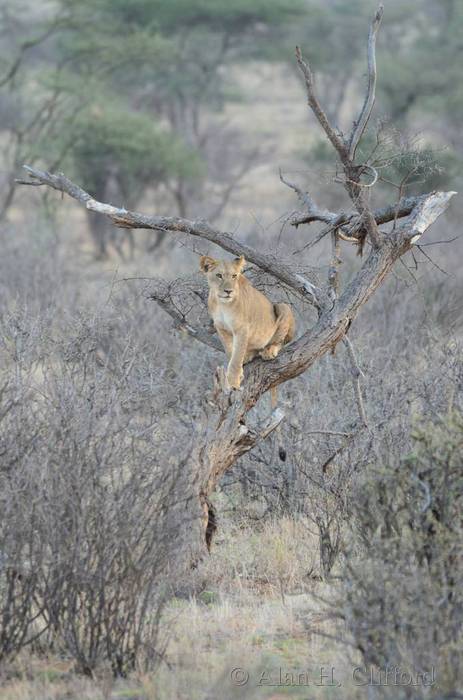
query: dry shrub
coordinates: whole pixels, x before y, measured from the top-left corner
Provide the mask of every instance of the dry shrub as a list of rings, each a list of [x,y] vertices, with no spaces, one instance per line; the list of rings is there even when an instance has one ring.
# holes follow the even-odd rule
[[[463,444],[463,415],[456,411],[420,425],[413,437],[413,450],[398,463],[372,467],[358,480],[349,548],[345,552],[344,577],[341,598],[338,602],[348,630],[367,667],[390,668],[396,666],[413,674],[435,671],[437,684],[432,692],[449,693],[456,690],[461,674],[461,648],[463,641],[463,522],[462,518],[463,478],[461,459]],[[388,697],[406,697],[406,689],[384,687],[371,692],[382,693]],[[414,689],[414,698],[429,697],[429,688],[419,684]]]
[[[193,533],[185,507],[191,481],[182,458],[188,450],[188,439],[184,438],[174,458],[171,452],[171,427],[181,439],[186,429],[176,414],[179,397],[176,363],[181,362],[176,346],[153,347],[153,319],[145,323],[146,302],[128,306],[126,288],[109,303],[106,298],[96,310],[60,308],[56,315],[41,301],[53,299],[59,293],[52,275],[40,284],[44,296],[22,305],[13,293],[1,310],[0,339],[0,658],[11,658],[33,640],[35,650],[60,652],[75,659],[78,670],[91,676],[102,661],[110,665],[115,675],[126,675],[135,665],[153,668],[163,656],[163,643],[157,631],[171,575],[184,559],[179,543],[189,543],[181,534]]]

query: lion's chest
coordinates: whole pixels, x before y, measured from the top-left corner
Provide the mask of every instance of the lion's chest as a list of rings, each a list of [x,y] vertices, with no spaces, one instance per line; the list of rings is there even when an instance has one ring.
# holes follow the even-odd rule
[[[218,306],[213,313],[213,320],[216,327],[222,330],[224,330],[230,333],[233,333],[234,325],[234,316],[232,313],[222,306]]]

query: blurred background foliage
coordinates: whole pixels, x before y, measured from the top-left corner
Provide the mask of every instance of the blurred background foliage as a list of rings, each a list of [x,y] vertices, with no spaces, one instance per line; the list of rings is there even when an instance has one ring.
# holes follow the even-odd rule
[[[147,192],[165,192],[171,209],[182,215],[220,217],[237,182],[266,158],[267,144],[256,142],[254,131],[227,125],[226,106],[241,101],[250,108],[249,122],[272,120],[272,114],[253,114],[252,91],[243,90],[243,80],[257,72],[257,65],[284,65],[288,82],[296,79],[292,49],[300,43],[316,71],[320,94],[328,115],[339,128],[347,129],[354,118],[364,75],[366,26],[375,4],[370,0],[197,0],[57,0],[53,2],[2,0],[0,7],[2,23],[0,50],[0,128],[2,184],[1,216],[6,217],[15,197],[13,179],[23,161],[65,170],[98,197],[136,206]],[[463,112],[463,92],[461,87],[463,7],[459,0],[388,0],[378,48],[379,81],[376,117],[363,141],[361,155],[367,154],[387,122],[414,135],[416,144],[405,150],[404,159],[382,165],[384,178],[397,184],[418,150],[426,150],[408,187],[419,181],[420,186],[439,187],[459,177],[463,143],[459,126]],[[331,160],[325,139],[315,129],[297,155],[306,168],[322,167]],[[99,255],[107,253],[104,231],[88,218]],[[378,156],[391,145],[390,135],[380,145]],[[267,91],[272,92],[272,72],[270,68]]]

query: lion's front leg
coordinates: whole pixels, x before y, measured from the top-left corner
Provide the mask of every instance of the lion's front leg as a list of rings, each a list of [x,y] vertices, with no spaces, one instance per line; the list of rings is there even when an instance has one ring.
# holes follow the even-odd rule
[[[219,337],[221,341],[227,356],[227,358],[231,358],[233,347],[233,338],[232,334],[220,328],[216,328]]]
[[[227,371],[227,380],[231,388],[235,389],[239,389],[244,375],[243,368],[243,363],[247,350],[248,336],[247,331],[242,331],[233,335],[233,345],[232,352]]]

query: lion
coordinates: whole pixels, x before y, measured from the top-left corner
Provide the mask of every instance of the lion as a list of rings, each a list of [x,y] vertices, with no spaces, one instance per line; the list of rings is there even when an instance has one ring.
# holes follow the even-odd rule
[[[233,389],[239,389],[243,378],[243,365],[259,356],[264,360],[272,360],[277,356],[283,346],[294,338],[295,330],[295,320],[291,307],[285,303],[272,303],[266,296],[256,289],[242,273],[245,263],[243,256],[232,261],[218,260],[208,256],[202,256],[200,260],[200,269],[206,276],[209,288],[208,309],[229,361],[226,376],[229,387]]]

